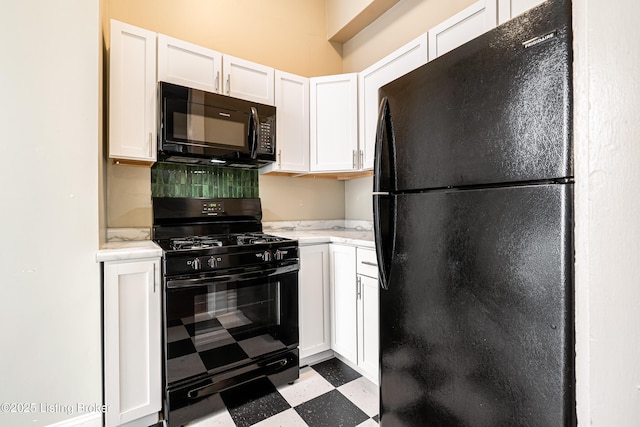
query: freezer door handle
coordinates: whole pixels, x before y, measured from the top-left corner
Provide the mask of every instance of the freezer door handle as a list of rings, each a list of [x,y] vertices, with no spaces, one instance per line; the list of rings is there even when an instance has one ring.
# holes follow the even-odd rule
[[[397,218],[396,209],[396,196],[392,195],[376,194],[373,196],[374,224],[374,235],[379,276],[379,282],[382,289],[388,290],[392,264],[395,252],[396,234],[396,222]]]
[[[374,172],[373,189],[374,193],[392,191],[396,189],[396,169],[395,140],[392,120],[388,97],[383,97],[380,102],[376,134],[374,157]]]

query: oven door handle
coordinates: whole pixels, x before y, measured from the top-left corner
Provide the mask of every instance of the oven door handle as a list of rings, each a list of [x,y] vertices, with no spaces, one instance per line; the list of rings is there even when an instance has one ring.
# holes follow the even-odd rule
[[[293,264],[285,267],[276,267],[263,270],[209,277],[200,277],[189,279],[171,279],[167,280],[167,288],[173,289],[206,285],[211,283],[232,282],[236,282],[257,279],[286,273],[298,270],[297,264]]]

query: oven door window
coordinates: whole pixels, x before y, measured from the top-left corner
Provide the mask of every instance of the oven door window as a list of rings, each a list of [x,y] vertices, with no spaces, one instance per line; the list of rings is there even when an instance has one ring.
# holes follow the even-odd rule
[[[177,288],[168,288],[166,298],[166,315],[167,335],[166,339],[167,379],[168,384],[204,374],[216,373],[241,366],[296,346],[298,341],[297,273],[288,273],[274,277],[238,281],[218,282],[199,280],[199,284]]]

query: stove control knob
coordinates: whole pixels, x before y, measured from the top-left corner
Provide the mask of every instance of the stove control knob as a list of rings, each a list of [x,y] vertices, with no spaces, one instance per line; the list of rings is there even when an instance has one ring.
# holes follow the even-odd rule
[[[266,250],[264,251],[263,260],[267,262],[273,261],[272,260],[272,253],[270,251]]]
[[[194,258],[190,263],[191,267],[195,270],[200,270],[202,266],[199,258]],[[188,263],[189,265],[189,262]]]
[[[208,259],[207,263],[210,268],[214,268],[217,267],[217,264],[220,259],[221,258],[216,258],[212,256]]]
[[[280,260],[284,259],[284,257],[288,252],[289,251],[276,250],[275,255],[274,253],[275,257],[276,260]]]

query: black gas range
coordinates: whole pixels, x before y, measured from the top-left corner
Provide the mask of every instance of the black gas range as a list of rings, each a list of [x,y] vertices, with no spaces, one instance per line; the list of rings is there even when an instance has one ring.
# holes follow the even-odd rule
[[[251,387],[252,383],[267,379],[276,386],[292,382],[298,378],[298,241],[262,233],[260,199],[247,199],[153,198],[153,240],[163,248],[164,372],[165,397],[164,414],[169,426],[178,426],[205,416],[224,407],[225,393],[237,393],[238,387]]]

